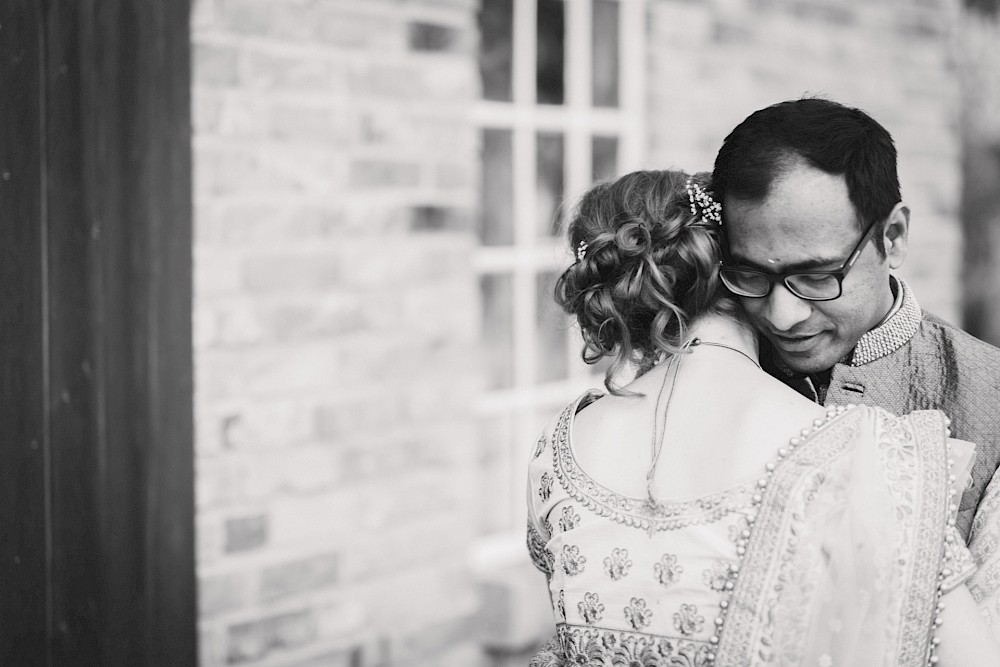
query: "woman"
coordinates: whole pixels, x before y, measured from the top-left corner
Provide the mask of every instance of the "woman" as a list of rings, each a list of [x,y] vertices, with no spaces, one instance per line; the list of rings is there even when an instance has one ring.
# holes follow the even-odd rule
[[[718,280],[720,208],[708,193],[706,177],[665,171],[633,173],[586,193],[568,230],[577,260],[559,279],[556,299],[580,322],[587,362],[613,358],[605,380],[609,395],[590,390],[567,407],[538,440],[528,469],[529,548],[535,563],[547,575],[558,633],[531,665],[812,665],[1000,665],[1000,654],[963,583],[975,568],[954,526],[957,500],[972,453],[970,444],[948,439],[944,414],[929,410],[898,418],[877,408],[851,407],[828,410],[809,401],[760,370],[756,337]],[[636,378],[621,388],[612,381],[625,367],[637,368]]]

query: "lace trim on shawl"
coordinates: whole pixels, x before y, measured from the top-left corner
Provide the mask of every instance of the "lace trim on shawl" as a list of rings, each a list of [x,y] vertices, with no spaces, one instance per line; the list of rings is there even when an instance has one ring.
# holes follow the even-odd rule
[[[907,419],[897,418],[883,410],[874,408],[880,424],[879,447],[890,450],[886,458],[893,469],[890,476],[895,480],[922,479],[920,499],[913,497],[912,488],[898,489],[910,511],[905,527],[915,533],[908,581],[916,583],[905,587],[902,608],[902,623],[896,642],[899,666],[923,666],[927,658],[928,641],[938,590],[935,585],[941,566],[943,553],[941,537],[945,523],[954,513],[941,512],[948,504],[947,470],[942,452],[929,445],[944,432],[943,416],[935,411],[915,412]],[[758,643],[770,644],[772,637],[754,635],[771,606],[776,603],[780,588],[767,587],[775,575],[774,564],[780,572],[795,552],[796,545],[794,535],[781,544],[778,539],[787,529],[789,507],[785,502],[799,484],[817,486],[823,482],[822,467],[845,451],[856,430],[864,423],[866,412],[852,409],[811,437],[776,470],[767,489],[733,595],[718,650],[717,667],[743,665],[747,655],[758,655]]]
[[[651,506],[647,499],[630,497],[613,491],[602,485],[585,473],[576,462],[570,443],[570,432],[578,404],[601,392],[591,390],[564,410],[559,419],[553,438],[553,469],[562,487],[575,500],[592,511],[624,525],[651,531],[673,530],[699,523],[710,523],[719,520],[733,512],[745,509],[754,491],[752,485],[745,484],[692,500],[669,502],[660,502],[655,506]]]
[[[916,538],[918,546],[914,553],[911,581],[920,583],[908,587],[903,619],[899,640],[900,652],[898,663],[901,667],[905,665],[923,665],[926,659],[928,628],[937,600],[937,592],[930,582],[936,581],[940,572],[943,554],[941,538],[943,524],[948,515],[942,516],[941,508],[948,505],[948,468],[941,464],[942,453],[927,445],[935,435],[943,433],[945,427],[942,415],[935,411],[914,412],[909,416],[914,440],[906,440],[906,446],[915,441],[921,445],[915,447],[921,462],[908,461],[915,474],[922,475],[923,482],[919,486],[924,496],[917,500],[919,515],[914,514],[912,525],[917,532]],[[902,430],[907,420],[893,417],[883,411],[879,411],[884,425],[893,424]],[[901,447],[905,445],[897,440],[895,445]]]
[[[977,564],[968,548],[964,547],[964,542],[957,528],[949,526],[946,530],[946,539],[944,555],[944,561],[942,573],[944,577],[941,584],[942,593],[950,591],[969,580],[976,572]]]

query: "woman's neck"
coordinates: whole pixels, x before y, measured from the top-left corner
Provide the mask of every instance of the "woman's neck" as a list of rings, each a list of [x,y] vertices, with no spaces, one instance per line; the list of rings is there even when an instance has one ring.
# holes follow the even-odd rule
[[[757,335],[750,326],[725,315],[712,314],[703,316],[693,322],[685,333],[685,340],[696,338],[736,349],[759,362],[759,355]]]

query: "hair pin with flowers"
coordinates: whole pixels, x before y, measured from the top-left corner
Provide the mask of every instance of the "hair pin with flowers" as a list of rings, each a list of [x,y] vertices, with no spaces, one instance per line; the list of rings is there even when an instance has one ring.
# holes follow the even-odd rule
[[[701,218],[720,226],[722,225],[721,210],[721,204],[717,201],[705,190],[699,184],[689,177],[687,181],[687,191],[690,202],[690,210],[695,217],[699,216],[699,209]]]
[[[576,253],[577,261],[581,261],[585,258],[587,249],[589,247],[587,242],[581,240],[577,246]]]

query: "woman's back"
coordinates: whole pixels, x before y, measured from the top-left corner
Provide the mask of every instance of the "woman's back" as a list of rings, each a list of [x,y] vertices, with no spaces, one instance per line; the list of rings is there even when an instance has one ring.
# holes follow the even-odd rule
[[[735,325],[707,323],[700,330],[732,343],[730,349],[696,346],[670,364],[662,364],[626,387],[626,396],[586,394],[564,411],[550,436],[541,438],[530,465],[529,505],[539,529],[532,531],[536,564],[550,573],[550,590],[564,650],[581,652],[564,659],[615,655],[623,659],[689,660],[692,664],[709,664],[740,559],[738,545],[748,533],[761,478],[780,450],[823,415],[823,410],[765,374],[738,348],[741,342],[726,335]],[[654,441],[662,436],[662,446],[649,489],[645,481],[656,457]]]
[[[608,395],[588,405],[574,420],[573,450],[579,465],[602,484],[628,495],[646,496],[646,475],[652,463],[655,438],[660,440],[661,451],[652,486],[655,497],[665,499],[692,498],[718,491],[763,474],[765,464],[792,437],[825,415],[825,409],[811,402],[754,366],[755,344],[751,341],[741,341],[730,333],[739,325],[708,320],[699,326],[699,335],[732,343],[728,350],[701,344],[679,358],[675,374],[664,363],[625,387],[631,395]],[[739,355],[741,347],[752,356],[750,360]]]

